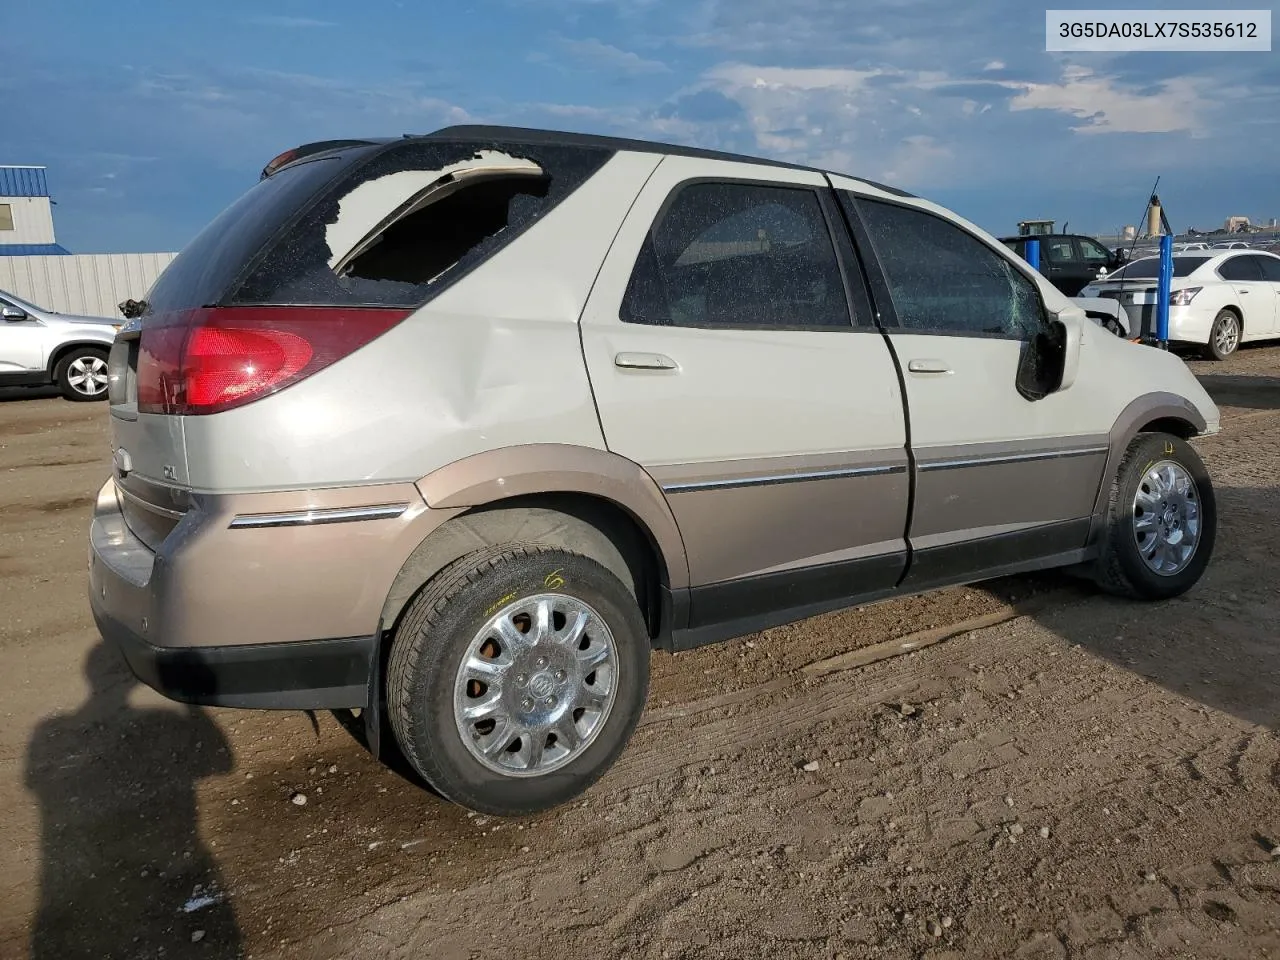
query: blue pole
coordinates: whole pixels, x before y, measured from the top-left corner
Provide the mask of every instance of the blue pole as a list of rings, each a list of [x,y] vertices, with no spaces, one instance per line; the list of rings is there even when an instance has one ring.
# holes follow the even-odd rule
[[[1040,267],[1040,241],[1033,239],[1026,241],[1026,259],[1033,269],[1039,271]]]
[[[1172,236],[1165,234],[1160,238],[1160,266],[1158,278],[1156,312],[1156,337],[1162,349],[1167,348],[1169,319],[1169,306],[1173,270],[1172,255]]]

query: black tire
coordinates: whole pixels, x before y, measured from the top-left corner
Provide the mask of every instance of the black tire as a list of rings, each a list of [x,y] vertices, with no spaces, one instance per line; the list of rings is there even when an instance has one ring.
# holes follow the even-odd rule
[[[93,402],[105,400],[109,397],[104,379],[98,392],[88,392],[73,382],[73,367],[79,363],[81,369],[86,365],[101,367],[104,377],[108,354],[105,349],[93,347],[76,347],[67,352],[59,361],[55,368],[54,379],[62,394],[68,400],[79,402]]]
[[[394,635],[386,680],[386,700],[390,724],[401,750],[416,772],[445,798],[476,811],[501,816],[517,816],[551,809],[583,793],[613,764],[631,738],[648,695],[650,640],[636,597],[612,572],[590,557],[529,543],[483,548],[456,561],[435,576],[410,605]],[[454,682],[469,644],[497,608],[548,591],[588,603],[612,632],[617,656],[617,693],[602,726],[582,752],[561,767],[537,776],[504,775],[482,764],[464,743],[454,716]]]
[[[1111,487],[1102,539],[1102,551],[1095,567],[1095,580],[1108,592],[1133,599],[1164,600],[1184,594],[1199,581],[1210,561],[1215,544],[1217,522],[1215,494],[1210,476],[1196,451],[1182,439],[1165,433],[1143,433],[1134,438],[1124,455]],[[1173,574],[1161,574],[1150,568],[1142,557],[1134,524],[1135,500],[1140,485],[1146,483],[1147,471],[1161,461],[1170,461],[1182,467],[1194,482],[1199,508],[1199,541],[1187,565]]]
[[[1226,360],[1238,350],[1242,336],[1243,330],[1242,322],[1239,316],[1232,310],[1223,308],[1216,316],[1210,331],[1209,340],[1204,349],[1205,358],[1220,361]],[[1235,336],[1225,350],[1219,344],[1219,336],[1229,324],[1235,326]]]

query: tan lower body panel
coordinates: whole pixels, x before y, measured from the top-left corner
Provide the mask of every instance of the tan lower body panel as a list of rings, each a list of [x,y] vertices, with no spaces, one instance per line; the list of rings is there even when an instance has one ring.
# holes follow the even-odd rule
[[[650,468],[668,499],[682,536],[688,560],[691,584],[698,586],[875,553],[887,553],[903,549],[910,487],[905,450],[897,449]]]
[[[429,509],[412,483],[226,496],[190,495],[190,508],[154,551],[127,525],[114,479],[99,491],[91,527],[90,584],[96,607],[146,642],[163,647],[231,646],[374,635],[386,595],[405,559],[426,536],[459,511]]]

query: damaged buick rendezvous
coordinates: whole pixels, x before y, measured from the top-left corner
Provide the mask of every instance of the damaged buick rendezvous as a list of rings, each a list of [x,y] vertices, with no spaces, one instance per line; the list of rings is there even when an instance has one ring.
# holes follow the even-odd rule
[[[116,337],[107,370],[115,468],[98,496],[90,534],[90,596],[97,624],[143,681],[178,701],[237,707],[357,711],[373,752],[397,749],[443,797],[479,811],[511,816],[556,806],[588,789],[626,748],[646,700],[651,649],[684,650],[857,604],[1027,570],[1069,566],[1117,594],[1154,602],[1184,593],[1201,578],[1213,551],[1217,512],[1210,476],[1188,440],[1218,431],[1219,412],[1179,358],[1099,332],[1067,298],[987,233],[939,206],[882,184],[810,168],[680,147],[536,130],[456,126],[426,136],[325,142],[288,151],[178,255]]]

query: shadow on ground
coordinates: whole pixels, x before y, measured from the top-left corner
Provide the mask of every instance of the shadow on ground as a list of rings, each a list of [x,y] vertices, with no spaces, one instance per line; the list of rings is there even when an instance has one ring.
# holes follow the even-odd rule
[[[56,398],[61,397],[61,393],[56,386],[42,386],[40,387],[0,387],[0,402]]]
[[[1151,603],[1121,599],[1104,594],[1091,583],[1054,572],[993,582],[983,588],[1004,595],[1017,584],[1028,598],[1012,604],[1067,641],[1204,706],[1274,730],[1280,730],[1280,587],[1275,578],[1275,532],[1280,526],[1280,487],[1272,488],[1217,488],[1219,527],[1213,558],[1203,580],[1185,596],[1170,601]],[[1035,598],[1051,592],[1053,600],[1042,606]]]
[[[127,700],[135,681],[114,649],[98,643],[84,664],[90,690],[89,699],[74,713],[45,719],[34,732],[27,757],[26,784],[38,800],[41,825],[39,904],[31,935],[32,960],[84,958],[184,957],[233,958],[241,955],[241,939],[232,907],[223,896],[218,868],[199,836],[195,792],[198,779],[230,770],[230,755],[221,732],[204,711],[192,708],[135,709]]]
[[[1217,404],[1251,409],[1269,410],[1280,409],[1280,377],[1204,373],[1198,375],[1198,379]]]

